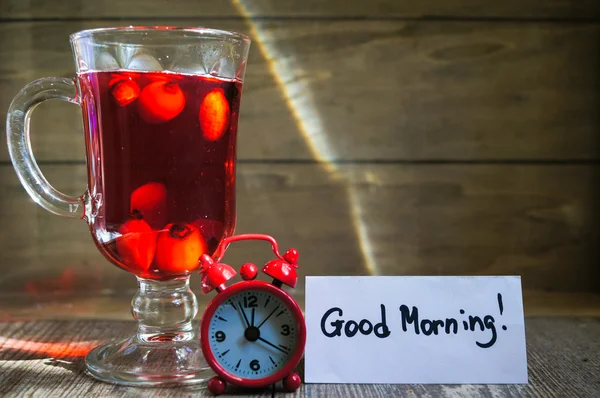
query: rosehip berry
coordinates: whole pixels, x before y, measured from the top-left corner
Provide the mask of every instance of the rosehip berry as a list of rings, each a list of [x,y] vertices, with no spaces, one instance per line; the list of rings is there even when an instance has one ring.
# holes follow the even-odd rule
[[[127,66],[127,69],[133,70],[148,71],[161,71],[163,68],[159,61],[155,58],[148,54],[144,53],[137,53],[132,57]]]
[[[151,182],[143,185],[134,190],[130,199],[130,210],[133,211],[134,209],[138,210],[146,221],[153,229],[160,229],[166,224],[167,216],[167,190],[164,184],[157,182]]]
[[[163,272],[173,274],[182,274],[195,269],[199,267],[199,259],[206,251],[206,245],[199,230],[192,225],[179,223],[177,224],[169,224],[158,234],[155,260],[155,264],[158,269]]]
[[[124,80],[115,84],[111,89],[111,93],[112,95],[119,105],[123,107],[128,105],[137,99],[140,93],[140,89],[138,85],[135,81],[129,80]]]
[[[137,79],[141,76],[141,74],[136,72],[126,71],[120,71],[116,73],[111,73],[111,79],[109,82],[109,87],[111,88],[117,83],[122,81],[131,80],[135,81]]]
[[[119,64],[117,60],[111,55],[107,52],[103,52],[96,56],[95,63],[95,69],[100,70],[110,70],[119,69]]]
[[[120,227],[119,232],[122,235],[116,239],[116,245],[121,261],[135,273],[142,273],[148,270],[154,257],[156,246],[156,233],[151,228],[143,219],[142,214],[136,210],[131,213],[130,218]]]
[[[206,139],[210,141],[216,141],[221,137],[229,126],[230,118],[230,107],[228,102],[222,89],[214,89],[206,95],[200,107],[199,118],[201,128]]]
[[[149,84],[141,91],[138,103],[138,110],[140,115],[147,123],[154,124],[164,123],[174,118],[181,113],[185,105],[185,98],[184,94],[178,85],[174,82],[158,81]]]

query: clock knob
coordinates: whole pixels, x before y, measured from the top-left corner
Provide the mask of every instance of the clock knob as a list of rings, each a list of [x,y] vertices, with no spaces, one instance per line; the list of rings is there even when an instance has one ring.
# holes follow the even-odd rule
[[[237,273],[232,267],[224,263],[219,263],[215,264],[213,260],[208,255],[204,254],[201,259],[202,267],[201,273],[202,273],[201,287],[204,295],[215,289],[219,291],[226,289],[225,283],[234,277]]]
[[[242,265],[240,272],[242,279],[246,281],[253,280],[256,278],[258,271],[258,267],[254,264],[249,262]]]
[[[297,249],[291,248],[283,256],[285,260],[281,260],[279,259],[268,262],[264,267],[262,271],[266,274],[274,278],[273,284],[279,287],[283,284],[295,288],[297,281],[297,273],[296,268],[298,268],[297,262],[299,255]]]

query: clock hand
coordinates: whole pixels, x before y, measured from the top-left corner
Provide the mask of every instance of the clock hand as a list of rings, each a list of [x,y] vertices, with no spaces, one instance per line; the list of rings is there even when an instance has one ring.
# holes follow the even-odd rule
[[[232,299],[229,303],[235,310],[239,317],[243,327],[246,328],[247,326],[247,325],[244,320],[245,316],[245,314],[243,318],[241,314],[242,312],[243,314],[243,310],[241,306],[241,304],[239,310],[238,308]],[[236,304],[239,305],[239,304],[240,303]]]
[[[270,342],[261,337],[259,337],[258,340],[259,340],[278,350],[282,352],[287,354],[287,351],[286,351],[280,347],[276,346]]]
[[[238,304],[239,306],[247,327],[251,326],[250,325],[250,324],[246,315],[243,308],[239,302]]]
[[[256,327],[259,328],[273,315],[273,314],[279,307],[276,307],[260,324]]]
[[[254,326],[255,314],[255,310],[256,309],[252,308],[251,315],[251,322],[250,326]]]

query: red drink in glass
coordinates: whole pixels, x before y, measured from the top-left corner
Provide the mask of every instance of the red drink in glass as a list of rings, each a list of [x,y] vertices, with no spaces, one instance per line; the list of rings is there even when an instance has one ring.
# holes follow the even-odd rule
[[[77,78],[53,77],[42,78],[28,84],[13,99],[7,115],[7,142],[11,159],[20,182],[33,200],[51,213],[88,222],[96,246],[114,264],[136,275],[138,289],[132,301],[132,312],[139,325],[133,336],[99,345],[85,356],[87,372],[99,380],[130,386],[192,385],[205,382],[214,375],[202,354],[197,327],[192,321],[198,312],[197,300],[190,287],[190,274],[199,267],[202,254],[213,255],[220,242],[233,233],[235,221],[235,167],[237,124],[242,87],[251,39],[243,34],[199,27],[186,28],[169,26],[130,26],[86,30],[70,35]],[[50,99],[66,101],[82,106],[86,141],[88,184],[82,196],[67,195],[55,189],[42,174],[32,152],[29,117],[36,105]]]
[[[103,254],[115,264],[141,277],[155,279],[168,279],[188,274],[199,266],[198,259],[204,253],[212,254],[222,240],[233,233],[235,222],[235,164],[237,124],[242,86],[241,81],[166,72],[102,71],[79,74],[88,152],[89,190],[92,200],[92,214],[90,226],[94,239]]]

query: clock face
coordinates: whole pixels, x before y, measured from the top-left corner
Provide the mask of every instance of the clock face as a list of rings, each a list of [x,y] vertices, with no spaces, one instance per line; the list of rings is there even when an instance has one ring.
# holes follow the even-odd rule
[[[298,332],[295,318],[293,312],[281,299],[265,290],[251,289],[238,292],[221,303],[216,309],[210,320],[208,331],[209,346],[216,360],[224,370],[233,375],[245,379],[257,380],[267,377],[281,370],[289,360],[298,342]]]

